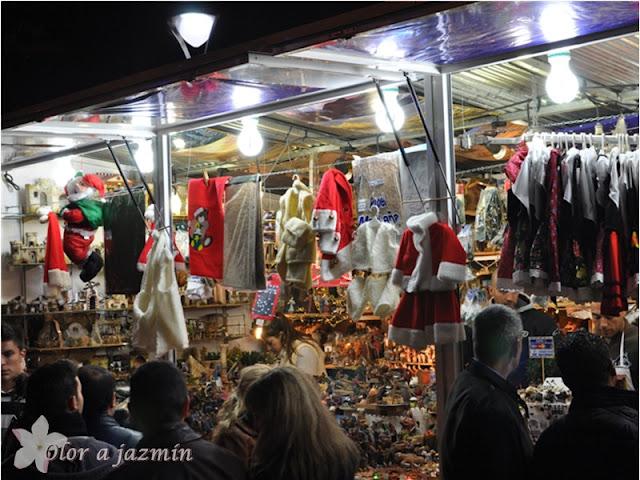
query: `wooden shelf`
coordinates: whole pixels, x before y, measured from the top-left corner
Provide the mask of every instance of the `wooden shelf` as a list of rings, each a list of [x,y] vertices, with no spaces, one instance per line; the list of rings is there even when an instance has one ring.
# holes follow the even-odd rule
[[[24,221],[37,220],[41,217],[38,214],[34,213],[23,214],[17,213],[3,213],[2,215],[2,219],[5,220],[20,220]]]
[[[29,267],[44,266],[44,263],[20,263],[16,264],[12,263],[9,263],[9,266],[14,267]],[[66,263],[67,266],[71,266],[74,264],[70,263]]]
[[[64,351],[91,350],[108,349],[117,348],[121,348],[129,345],[126,343],[121,343],[119,344],[112,344],[98,345],[75,347],[63,347],[41,348],[28,348],[28,352],[47,353],[52,353]]]
[[[211,304],[199,306],[183,306],[183,311],[202,310],[210,309],[225,308],[238,308],[244,306],[248,306],[249,304],[247,301],[242,303],[218,304]]]
[[[9,314],[3,314],[2,317],[22,317],[39,316],[50,315],[59,316],[79,314],[93,314],[112,313],[116,313],[131,312],[131,309],[97,309],[95,310],[79,310],[57,311],[27,313]]]

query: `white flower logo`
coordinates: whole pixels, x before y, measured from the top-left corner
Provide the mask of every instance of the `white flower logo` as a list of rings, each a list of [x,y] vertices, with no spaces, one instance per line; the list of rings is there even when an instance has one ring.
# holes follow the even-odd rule
[[[48,469],[47,451],[52,445],[61,448],[67,443],[67,437],[59,433],[53,432],[48,435],[49,425],[45,417],[41,415],[33,424],[31,432],[24,429],[13,429],[12,431],[20,443],[22,448],[17,451],[14,461],[14,466],[18,469],[23,469],[29,466],[35,461],[36,467],[41,473],[46,473]]]

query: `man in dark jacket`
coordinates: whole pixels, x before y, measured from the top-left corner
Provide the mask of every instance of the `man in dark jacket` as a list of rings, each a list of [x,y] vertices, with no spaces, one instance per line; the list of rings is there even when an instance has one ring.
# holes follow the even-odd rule
[[[100,480],[110,474],[117,459],[116,448],[87,435],[85,423],[82,417],[83,399],[80,382],[77,376],[77,367],[69,361],[61,360],[51,364],[45,365],[37,369],[30,377],[27,384],[25,410],[18,423],[18,427],[7,434],[5,441],[12,442],[11,456],[4,460],[2,466],[2,479],[30,480],[40,478],[47,479],[82,480]],[[44,452],[52,453],[52,449],[44,450],[37,448],[40,443],[55,446],[49,461],[45,461]]]
[[[583,331],[567,334],[556,346],[556,357],[564,383],[572,390],[573,398],[568,414],[555,422],[543,432],[535,447],[534,456],[534,477],[563,480],[639,479],[638,465],[639,461],[638,397],[637,392],[621,390],[613,387],[615,383],[615,370],[609,356],[608,349],[603,339]]]
[[[527,412],[526,404],[519,398],[515,389],[505,378],[518,364],[522,347],[521,338],[525,335],[520,318],[514,310],[501,305],[493,305],[484,309],[474,320],[473,333],[475,358],[467,369],[457,378],[447,403],[445,423],[441,444],[441,468],[444,480],[465,480],[474,478],[497,480],[526,479],[533,450],[531,438],[522,412]]]
[[[93,365],[88,365],[80,368],[78,375],[82,386],[84,401],[83,415],[89,433],[97,439],[104,441],[119,448],[134,448],[142,437],[142,433],[120,426],[113,416],[115,405],[115,381],[112,374],[104,368]]]
[[[185,423],[184,418],[188,415],[189,403],[188,392],[181,372],[171,363],[160,361],[151,361],[139,367],[131,377],[131,394],[129,406],[134,424],[142,431],[143,437],[136,447],[137,457],[136,461],[125,461],[124,465],[116,470],[108,479],[155,480],[242,480],[246,478],[246,471],[241,459],[230,452],[205,440]],[[150,455],[146,461],[141,461],[140,456],[144,450]],[[122,458],[126,460],[126,452]]]
[[[638,327],[628,322],[625,316],[626,312],[621,312],[618,316],[602,315],[600,310],[601,304],[596,302],[592,302],[591,307],[592,315],[597,324],[598,333],[605,338],[608,344],[610,358],[614,363],[614,367],[623,364],[627,364],[633,385],[637,391],[639,388],[639,346]],[[624,351],[622,360],[620,357],[621,350],[621,343]]]

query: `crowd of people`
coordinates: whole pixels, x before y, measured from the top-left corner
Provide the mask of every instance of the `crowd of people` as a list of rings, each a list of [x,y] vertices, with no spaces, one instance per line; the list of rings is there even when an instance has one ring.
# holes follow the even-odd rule
[[[353,480],[361,460],[358,447],[347,437],[325,405],[315,377],[325,376],[323,352],[311,338],[300,335],[284,317],[278,317],[266,328],[265,343],[278,357],[277,365],[254,365],[241,371],[237,386],[219,412],[213,442],[204,439],[184,422],[189,414],[189,393],[182,373],[173,363],[157,360],[139,364],[130,378],[129,424],[116,420],[115,380],[109,371],[89,364],[81,367],[66,359],[43,365],[26,377],[25,347],[15,329],[2,325],[2,476],[9,479],[56,478],[77,480],[160,479]],[[614,352],[606,340],[627,333],[621,341],[628,343],[634,332],[625,324],[609,318],[603,329],[604,338],[583,330],[555,337],[556,361],[564,383],[572,390],[573,398],[568,414],[547,429],[534,446],[527,425],[527,406],[515,390],[522,377],[513,375],[522,365],[528,327],[523,326],[524,312],[530,311],[523,299],[516,296],[512,299],[504,298],[480,312],[474,320],[472,332],[473,359],[457,379],[448,397],[444,428],[439,434],[442,479],[569,479],[638,479],[638,395],[629,382],[622,383]],[[637,345],[634,374],[632,383],[637,383]]]

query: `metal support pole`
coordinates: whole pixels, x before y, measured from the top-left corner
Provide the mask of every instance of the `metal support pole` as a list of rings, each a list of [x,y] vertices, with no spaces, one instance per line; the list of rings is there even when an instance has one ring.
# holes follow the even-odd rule
[[[449,197],[448,192],[455,192],[455,162],[453,144],[452,113],[451,80],[449,75],[426,76],[424,87],[425,94],[424,119],[426,125],[432,125],[432,133],[433,147],[426,152],[433,161],[432,165],[436,169],[435,153],[441,161],[442,175],[433,172],[439,179],[437,186],[437,194],[441,197]],[[458,343],[436,346],[436,388],[437,410],[437,430],[439,440],[444,427],[447,398],[462,365],[461,350]],[[436,211],[441,219],[447,219],[449,223],[455,225],[454,220],[456,215],[454,202],[450,201],[437,202]]]

